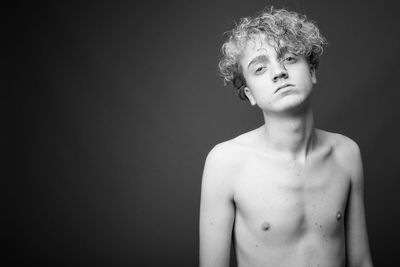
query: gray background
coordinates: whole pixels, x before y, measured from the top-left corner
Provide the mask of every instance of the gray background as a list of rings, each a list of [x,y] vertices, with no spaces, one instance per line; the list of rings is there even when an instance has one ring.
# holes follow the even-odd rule
[[[224,32],[230,29],[240,17],[253,14],[268,4],[303,12],[316,21],[329,43],[321,60],[314,100],[316,127],[348,135],[359,144],[363,154],[366,182],[366,208],[370,242],[375,266],[398,266],[399,212],[399,119],[398,102],[400,87],[398,16],[396,1],[224,1],[118,1],[46,2],[4,8],[3,39],[8,48],[3,50],[4,90],[2,94],[2,115],[4,128],[2,142],[8,150],[3,186],[4,190],[2,239],[6,244],[5,259],[18,263],[94,264],[99,265],[130,264],[137,266],[196,266],[198,261],[198,217],[202,169],[207,152],[216,144],[259,126],[263,121],[260,111],[239,100],[230,87],[225,87],[218,76],[217,67]]]

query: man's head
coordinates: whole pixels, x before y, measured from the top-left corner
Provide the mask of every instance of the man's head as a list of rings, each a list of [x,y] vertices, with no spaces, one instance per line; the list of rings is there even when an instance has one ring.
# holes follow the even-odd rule
[[[242,56],[249,42],[257,43],[261,38],[275,48],[276,52],[280,54],[284,51],[300,56],[303,56],[307,61],[311,71],[315,74],[315,70],[318,66],[319,58],[323,51],[322,45],[326,44],[326,40],[321,35],[315,24],[307,19],[304,15],[282,9],[275,9],[271,8],[264,10],[256,16],[242,18],[239,23],[230,33],[227,40],[222,47],[223,56],[219,63],[220,72],[226,82],[231,82],[238,91],[240,99],[248,99],[245,92],[245,89],[247,85],[240,62]]]

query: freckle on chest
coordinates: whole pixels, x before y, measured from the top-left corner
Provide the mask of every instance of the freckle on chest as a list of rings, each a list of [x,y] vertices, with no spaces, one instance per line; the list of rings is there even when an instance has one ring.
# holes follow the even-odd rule
[[[268,231],[270,228],[270,224],[267,222],[263,222],[261,226],[261,229],[264,231]]]

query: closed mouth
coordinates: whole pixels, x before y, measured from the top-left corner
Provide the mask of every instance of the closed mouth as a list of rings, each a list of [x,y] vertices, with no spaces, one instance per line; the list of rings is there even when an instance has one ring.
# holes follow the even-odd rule
[[[285,84],[280,86],[275,90],[275,94],[276,93],[280,90],[287,87],[292,86],[294,85],[289,84]]]

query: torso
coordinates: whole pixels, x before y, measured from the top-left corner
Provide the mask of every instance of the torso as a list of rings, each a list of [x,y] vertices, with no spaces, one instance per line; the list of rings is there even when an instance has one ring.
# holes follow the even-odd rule
[[[317,130],[321,143],[302,165],[296,164],[288,160],[280,160],[265,154],[242,142],[244,137],[234,139],[230,141],[237,147],[241,160],[241,167],[232,178],[233,192],[233,200],[235,205],[234,242],[238,266],[274,266],[320,266],[331,267],[344,266],[345,258],[345,238],[344,233],[345,211],[350,185],[350,178],[338,156],[340,156],[340,141],[336,135]]]

